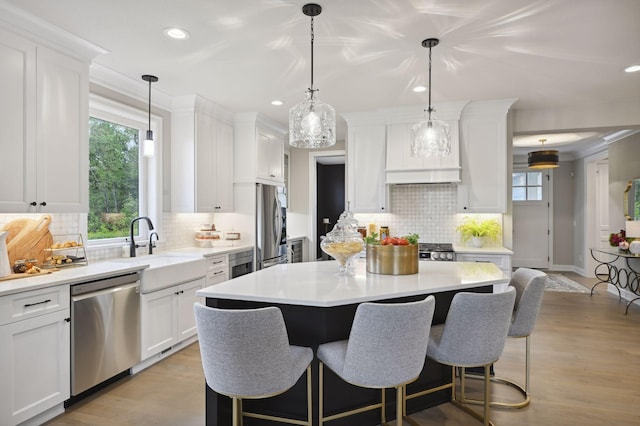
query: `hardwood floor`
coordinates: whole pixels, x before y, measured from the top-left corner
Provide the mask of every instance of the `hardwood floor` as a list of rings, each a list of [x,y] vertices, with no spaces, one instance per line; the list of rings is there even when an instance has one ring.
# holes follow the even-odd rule
[[[629,315],[624,315],[625,302],[620,302],[601,285],[596,296],[574,293],[546,292],[538,321],[531,340],[531,406],[520,410],[492,410],[492,419],[496,425],[640,425],[640,306],[636,303],[629,309]],[[204,382],[198,346],[195,344],[132,377],[127,377],[69,408],[66,413],[50,421],[49,425],[204,425]],[[425,425],[465,426],[481,424],[449,403],[412,415],[413,420]],[[509,339],[502,357],[495,367],[497,375],[518,379],[524,375],[524,339]],[[589,287],[596,282],[567,272],[568,277]],[[493,392],[504,398],[516,396],[498,385]]]

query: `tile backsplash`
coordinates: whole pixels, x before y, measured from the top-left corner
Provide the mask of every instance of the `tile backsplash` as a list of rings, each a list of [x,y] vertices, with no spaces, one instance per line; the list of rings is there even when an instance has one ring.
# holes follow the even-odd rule
[[[160,250],[170,250],[194,246],[194,234],[201,224],[213,223],[213,214],[194,214],[162,213],[160,223],[153,223],[160,237],[157,245]],[[49,228],[50,232],[55,235],[82,233],[86,228],[87,215],[79,213],[48,213],[52,218]],[[122,245],[87,245],[87,257],[90,262],[118,257],[122,256]],[[0,230],[7,223],[15,219],[24,218],[39,219],[43,214],[0,214]],[[86,234],[82,238],[86,240]]]
[[[459,237],[456,228],[466,215],[457,213],[457,184],[423,184],[421,185],[394,185],[389,188],[389,199],[391,209],[389,213],[361,214],[354,214],[360,225],[365,226],[373,220],[377,227],[388,226],[393,236],[419,233],[421,242],[450,243],[459,243]],[[160,223],[154,223],[160,239],[157,244],[159,250],[171,250],[195,246],[194,235],[201,224],[215,223],[220,230],[232,230],[234,222],[239,222],[239,217],[232,213],[216,215],[215,220],[213,214],[171,213],[162,213]],[[74,213],[51,213],[52,221],[49,227],[52,234],[77,234],[86,229],[87,215]],[[90,261],[98,261],[122,256],[122,245],[92,245],[87,245],[87,255]],[[38,219],[42,214],[0,214],[0,229],[11,220],[25,217]],[[502,220],[501,215],[481,215],[494,217]],[[243,229],[243,240],[248,232]]]
[[[390,194],[389,198],[391,209],[390,213],[368,214],[358,214],[354,215],[361,225],[366,226],[372,219],[376,224],[378,229],[382,226],[388,226],[392,235],[404,235],[412,233],[420,234],[420,242],[432,242],[445,243],[457,241],[458,237],[455,230],[457,225],[456,211],[457,199],[457,186],[453,184],[431,184],[427,185],[394,185],[390,187]]]

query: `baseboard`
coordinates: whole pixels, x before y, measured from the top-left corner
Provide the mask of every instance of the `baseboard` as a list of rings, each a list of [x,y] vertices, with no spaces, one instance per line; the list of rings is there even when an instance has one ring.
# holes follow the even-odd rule
[[[561,265],[553,264],[551,265],[550,265],[548,270],[550,271],[563,272],[572,272],[582,276],[585,277],[587,276],[583,268],[581,268],[575,265]]]
[[[163,351],[144,360],[131,368],[131,374],[134,375],[147,368],[168,357],[192,344],[198,341],[198,337],[199,336],[195,335]]]
[[[65,411],[64,403],[60,403],[53,407],[27,420],[20,424],[20,426],[36,426],[41,425],[54,418],[64,413]]]

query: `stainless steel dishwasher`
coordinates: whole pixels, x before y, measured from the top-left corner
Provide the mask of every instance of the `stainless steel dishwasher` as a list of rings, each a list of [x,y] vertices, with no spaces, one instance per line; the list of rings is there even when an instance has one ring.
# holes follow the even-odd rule
[[[79,284],[71,285],[71,395],[76,396],[98,384],[129,369],[140,361],[140,276],[138,272]]]

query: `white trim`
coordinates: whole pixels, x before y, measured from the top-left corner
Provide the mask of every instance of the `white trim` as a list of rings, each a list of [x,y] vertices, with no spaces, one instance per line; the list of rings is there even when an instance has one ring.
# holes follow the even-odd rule
[[[308,245],[309,260],[314,262],[317,258],[317,241],[315,240],[317,233],[317,228],[316,224],[317,218],[317,209],[316,205],[317,199],[317,189],[316,185],[317,177],[317,157],[340,156],[346,156],[346,150],[332,150],[330,151],[309,151],[309,193],[308,207],[310,220],[309,223],[309,230],[308,234],[309,246]]]
[[[148,84],[141,79],[137,80],[121,74],[94,62],[91,65],[89,71],[89,81],[93,83],[109,89],[113,91],[148,104]],[[158,107],[165,110],[170,111],[172,104],[172,97],[168,94],[154,87],[153,92],[153,104]]]

